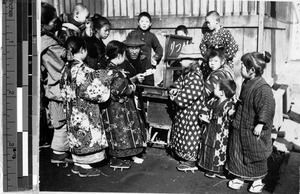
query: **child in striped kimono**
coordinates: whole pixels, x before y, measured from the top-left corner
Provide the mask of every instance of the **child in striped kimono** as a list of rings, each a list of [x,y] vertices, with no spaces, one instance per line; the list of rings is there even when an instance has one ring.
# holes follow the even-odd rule
[[[243,186],[245,180],[248,181],[253,181],[249,191],[253,193],[261,193],[264,186],[262,180],[268,172],[267,159],[270,155],[272,151],[271,131],[275,112],[275,102],[271,87],[264,79],[262,75],[267,63],[270,62],[271,53],[265,52],[265,54],[257,52],[244,54],[242,57],[241,73],[244,79],[240,96],[237,103],[236,112],[232,125],[232,130],[229,137],[228,150],[227,170],[238,178],[229,181],[228,186],[233,189],[238,190]]]

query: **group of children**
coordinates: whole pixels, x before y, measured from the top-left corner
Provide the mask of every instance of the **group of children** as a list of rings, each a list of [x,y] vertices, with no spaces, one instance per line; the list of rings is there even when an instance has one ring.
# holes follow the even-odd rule
[[[97,14],[90,18],[88,9],[82,3],[75,6],[72,14],[63,14],[59,23],[55,8],[46,3],[42,3],[42,62],[41,66],[42,74],[43,91],[49,102],[49,114],[55,130],[51,147],[53,149],[52,162],[57,163],[74,161],[72,172],[82,177],[98,176],[102,173],[98,168],[94,168],[92,164],[102,161],[109,155],[111,168],[129,169],[132,162],[143,163],[142,154],[146,146],[147,140],[146,124],[138,110],[135,99],[137,79],[142,82],[144,78],[129,79],[123,64],[127,59],[126,51],[131,52],[136,49],[144,54],[153,67],[159,63],[163,54],[163,49],[154,33],[150,32],[151,24],[151,16],[146,12],[142,12],[138,18],[138,29],[134,31],[134,38],[130,37],[123,42],[115,40],[111,41],[106,45],[101,41],[109,36],[110,23],[107,19]],[[264,54],[256,52],[248,53],[242,56],[241,74],[244,80],[239,98],[235,96],[236,85],[233,73],[233,65],[232,61],[238,49],[236,42],[229,31],[220,26],[220,15],[215,11],[210,11],[205,18],[209,31],[205,33],[199,48],[192,43],[183,47],[178,57],[182,67],[182,73],[169,89],[169,97],[176,105],[171,132],[170,146],[174,152],[180,159],[179,171],[193,171],[198,170],[198,166],[205,170],[205,176],[212,178],[225,178],[228,173],[238,177],[229,181],[228,186],[233,189],[240,189],[246,179],[254,182],[250,188],[250,192],[261,192],[264,185],[261,180],[267,173],[267,159],[271,151],[271,130],[274,114],[275,104],[271,88],[262,77],[263,71],[271,56],[268,52]],[[175,33],[182,36],[188,34],[186,26],[181,25],[176,28]],[[132,54],[133,59],[140,57]],[[132,60],[128,60],[133,69]],[[152,48],[156,54],[151,55]],[[72,157],[68,156],[69,150]]]

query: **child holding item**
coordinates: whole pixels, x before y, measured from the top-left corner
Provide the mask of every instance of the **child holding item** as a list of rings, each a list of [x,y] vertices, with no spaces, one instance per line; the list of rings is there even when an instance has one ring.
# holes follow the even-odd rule
[[[89,17],[89,11],[87,7],[80,3],[77,3],[73,8],[73,13],[70,14],[64,13],[60,15],[60,19],[62,23],[62,27],[61,28],[58,32],[58,37],[64,42],[66,41],[68,37],[73,36],[81,36],[83,31],[85,30],[85,25]]]
[[[183,67],[183,72],[180,78],[176,81],[172,87],[169,92],[170,99],[175,102],[178,108],[172,124],[170,144],[174,150],[176,154],[182,159],[181,164],[176,168],[180,171],[191,171],[193,172],[198,169],[195,164],[199,150],[200,138],[201,133],[200,124],[198,117],[199,112],[203,108],[204,96],[204,84],[201,71],[199,65],[198,60],[202,58],[198,48],[194,44],[190,44],[183,47],[178,58],[181,59],[182,69]]]
[[[146,55],[150,63],[154,66],[158,65],[163,55],[163,49],[156,36],[154,33],[150,32],[152,21],[150,14],[147,12],[141,12],[138,17],[138,27],[135,31],[138,35],[141,41],[145,42],[145,45],[141,47],[142,51],[142,54]],[[153,49],[155,53],[152,57],[151,53],[152,49]]]
[[[234,81],[229,79],[222,79],[214,84],[214,92],[213,90],[214,97],[207,103],[210,108],[210,112],[209,123],[205,124],[204,130],[201,137],[201,140],[198,165],[206,170],[205,176],[212,178],[218,177],[221,178],[225,178],[224,169],[224,165],[226,161],[227,153],[227,146],[229,130],[230,122],[233,116],[234,112],[234,108],[235,104],[231,99],[235,93],[236,85]]]
[[[118,41],[112,40],[107,45],[107,50],[106,54],[109,62],[107,70],[111,71],[112,80],[110,85],[111,97],[104,108],[103,114],[104,124],[107,136],[109,147],[109,153],[112,157],[110,161],[110,167],[116,169],[127,169],[131,167],[131,161],[126,159],[128,158],[132,159],[132,157],[142,153],[146,144],[146,131],[140,116],[136,108],[134,100],[134,95],[135,87],[126,76],[123,69],[119,66],[124,62],[125,57],[126,45]]]
[[[243,185],[245,180],[253,182],[249,190],[250,192],[257,193],[262,192],[264,185],[262,180],[268,172],[267,159],[270,155],[272,151],[272,145],[271,132],[275,110],[275,102],[271,87],[264,79],[262,75],[267,63],[270,62],[271,55],[267,52],[264,54],[257,52],[244,54],[241,59],[242,63],[241,68],[241,73],[244,79],[240,96],[237,106],[235,116],[232,125],[232,132],[229,137],[228,161],[226,167],[229,172],[238,177],[229,181],[228,186],[233,189],[240,189]]]
[[[83,62],[87,55],[87,51],[85,42],[81,37],[75,36],[70,36],[66,42],[66,48],[67,50],[64,57],[68,61],[61,80],[61,94],[64,100],[66,110],[68,133],[68,137],[70,144],[70,148],[74,163],[72,170],[73,174],[79,174],[80,177],[89,177],[101,175],[101,171],[97,168],[93,168],[91,164],[99,162],[105,159],[105,149],[108,145],[103,124],[103,121],[100,112],[99,104],[108,100],[110,96],[109,84],[111,78],[108,71],[96,71]]]
[[[221,28],[220,20],[220,16],[218,12],[216,11],[211,11],[206,15],[205,20],[209,31],[205,33],[199,47],[202,55],[206,57],[208,49],[213,48],[217,49],[220,48],[224,48],[224,53],[226,60],[227,64],[233,69],[233,65],[232,61],[236,54],[238,50],[238,46],[234,38],[230,32],[230,31],[222,27]],[[205,78],[209,75],[210,71],[210,70],[207,63],[203,63],[202,66],[204,78]]]

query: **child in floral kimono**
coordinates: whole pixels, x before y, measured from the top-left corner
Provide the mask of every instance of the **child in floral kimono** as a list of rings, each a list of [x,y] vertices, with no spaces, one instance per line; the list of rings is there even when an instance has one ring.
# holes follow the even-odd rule
[[[110,160],[110,167],[116,169],[127,169],[131,167],[131,161],[132,157],[141,154],[146,146],[146,131],[135,104],[134,97],[135,85],[131,83],[130,79],[126,76],[124,71],[120,65],[124,62],[125,57],[126,45],[118,41],[112,40],[107,45],[107,51],[106,53],[108,60],[107,70],[111,72],[112,80],[110,85],[111,97],[110,99],[103,108],[104,109],[103,113],[104,125],[107,136],[109,148],[108,152],[112,157]]]
[[[227,153],[227,146],[229,130],[230,122],[233,116],[234,112],[234,102],[231,100],[235,93],[236,85],[234,81],[229,79],[223,79],[218,81],[214,87],[214,97],[208,101],[208,105],[210,109],[209,123],[207,123],[201,136],[201,141],[199,155],[199,160],[198,162],[199,166],[206,170],[205,176],[212,178],[218,177],[221,178],[225,178],[224,169],[224,165],[226,161]]]
[[[206,24],[208,28],[208,30],[204,35],[199,47],[200,47],[201,54],[205,57],[207,56],[207,51],[210,49],[215,49],[224,48],[224,54],[226,61],[227,64],[232,68],[233,68],[233,63],[232,61],[236,54],[238,50],[238,46],[234,38],[230,32],[230,31],[222,27],[220,21],[220,16],[218,12],[214,11],[211,11],[206,15],[205,20]],[[201,68],[203,72],[204,79],[206,79],[210,72],[209,65],[208,67],[207,61],[201,64]]]
[[[198,119],[198,115],[203,107],[204,97],[204,84],[202,74],[198,62],[202,57],[197,46],[190,44],[183,47],[178,58],[181,59],[181,63],[183,70],[181,77],[173,84],[169,92],[170,99],[175,102],[177,109],[178,109],[172,123],[171,136],[170,140],[171,146],[177,156],[179,156],[181,160],[181,164],[176,168],[180,171],[193,171],[198,170],[196,163],[200,141],[201,128],[200,127],[200,120]]]
[[[270,62],[271,55],[267,52],[264,54],[257,52],[244,54],[242,57],[241,73],[244,79],[241,92],[237,106],[235,116],[232,123],[232,132],[229,137],[229,141],[228,158],[226,167],[229,172],[238,178],[229,181],[228,186],[235,190],[240,189],[243,185],[245,180],[249,181],[253,181],[249,191],[253,193],[261,193],[264,186],[262,180],[268,172],[267,160],[272,151],[272,145],[271,132],[275,110],[275,102],[271,87],[264,79],[262,75],[267,63]]]
[[[104,70],[95,70],[87,66],[87,64],[83,62],[87,55],[86,45],[83,39],[77,36],[72,36],[66,40],[66,48],[67,50],[64,56],[68,63],[62,75],[61,84],[61,94],[64,100],[66,111],[68,136],[70,147],[74,163],[72,170],[73,174],[79,174],[80,177],[89,177],[101,175],[101,171],[98,169],[91,166],[90,164],[99,162],[105,159],[105,149],[108,145],[100,112],[99,104],[108,100],[110,96],[109,86],[111,77],[109,76],[111,72]]]

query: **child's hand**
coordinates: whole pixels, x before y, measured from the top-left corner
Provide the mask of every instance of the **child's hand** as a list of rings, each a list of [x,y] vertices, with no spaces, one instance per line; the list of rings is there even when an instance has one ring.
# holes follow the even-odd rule
[[[140,84],[141,83],[143,82],[145,78],[143,74],[139,73],[141,74],[138,74],[137,73],[136,78]]]
[[[171,100],[173,101],[177,94],[178,90],[179,89],[174,88],[170,90],[169,91],[169,95]]]
[[[262,124],[257,124],[254,129],[253,132],[254,135],[258,136],[258,140],[260,137],[260,135],[264,125]]]
[[[155,66],[157,65],[157,61],[153,58],[151,58],[151,63],[154,67]]]

